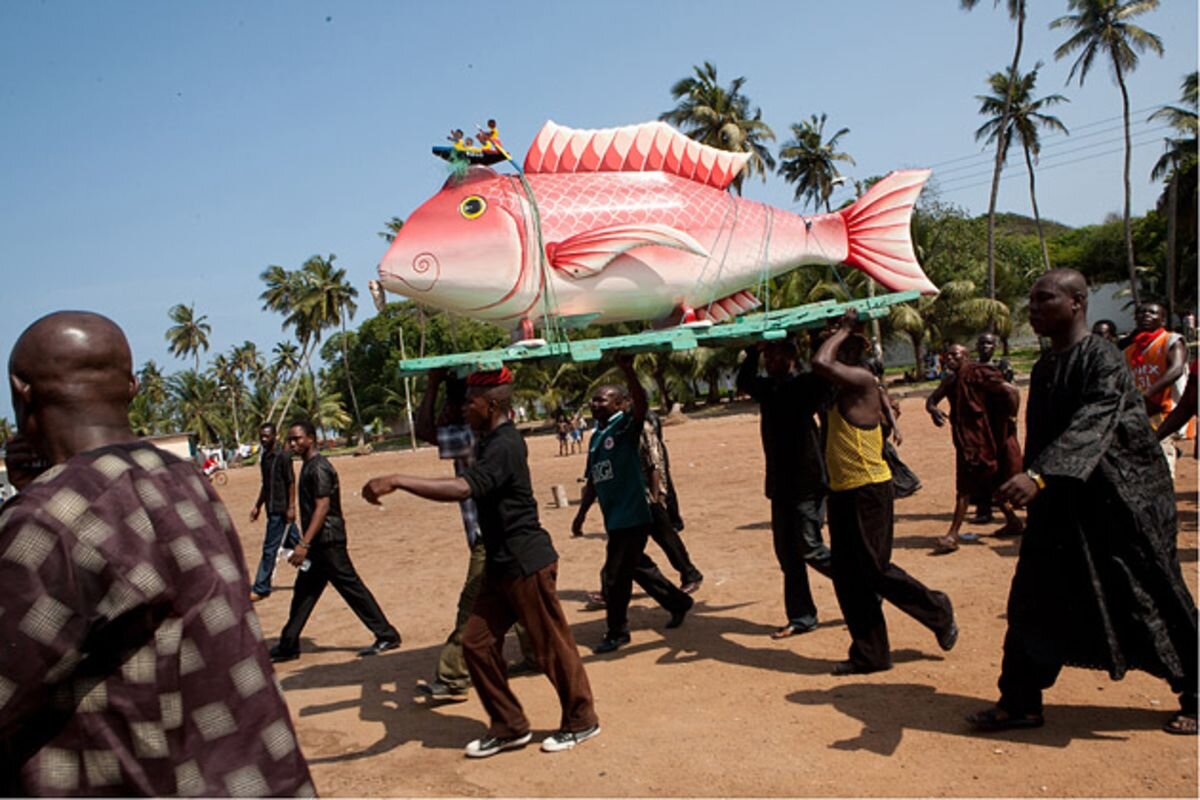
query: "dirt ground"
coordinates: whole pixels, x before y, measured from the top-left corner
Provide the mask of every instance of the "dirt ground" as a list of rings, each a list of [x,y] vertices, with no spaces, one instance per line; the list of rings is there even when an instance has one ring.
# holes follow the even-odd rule
[[[463,758],[462,747],[485,730],[485,714],[477,700],[431,708],[413,702],[414,682],[430,676],[453,619],[467,559],[457,508],[393,494],[380,510],[361,501],[357,491],[370,476],[397,471],[440,477],[450,469],[432,450],[337,458],[352,554],[360,572],[404,637],[401,650],[363,660],[353,654],[372,639],[335,592],[325,594],[305,632],[302,658],[278,671],[318,788],[326,796],[1197,796],[1197,739],[1165,735],[1159,728],[1176,701],[1164,683],[1138,672],[1114,683],[1104,673],[1067,669],[1048,695],[1043,729],[984,736],[970,733],[962,716],[995,700],[1006,597],[1019,546],[1013,540],[987,539],[942,558],[928,552],[949,523],[953,486],[953,453],[948,430],[935,429],[916,398],[903,400],[904,457],[925,483],[918,495],[898,502],[894,561],[926,583],[951,594],[962,633],[955,651],[942,654],[929,632],[892,608],[887,612],[896,666],[890,672],[841,679],[828,673],[846,654],[848,639],[829,580],[812,577],[822,624],[811,634],[776,642],[768,634],[784,622],[781,576],[772,551],[755,406],[737,405],[728,413],[669,426],[666,435],[687,527],[683,536],[705,578],[694,611],[679,630],[663,630],[668,615],[640,594],[631,606],[632,645],[602,657],[589,651],[604,633],[603,612],[583,611],[585,591],[596,588],[605,545],[598,508],[581,539],[568,534],[574,509],[551,508],[551,485],[563,484],[575,499],[584,456],[559,457],[553,436],[529,437],[531,468],[543,520],[560,554],[559,590],[592,683],[604,733],[572,752],[545,755],[534,746],[481,761]],[[1182,457],[1176,486],[1181,523],[1179,554],[1193,595],[1197,584],[1197,463]],[[252,574],[263,531],[246,518],[258,488],[257,469],[242,469],[220,491],[238,523]],[[513,679],[539,739],[557,727],[556,697],[544,676]],[[271,644],[284,623],[290,598],[291,568],[283,565],[272,598],[256,606]],[[652,544],[648,550],[662,566],[666,561]],[[985,534],[996,527],[968,526]]]

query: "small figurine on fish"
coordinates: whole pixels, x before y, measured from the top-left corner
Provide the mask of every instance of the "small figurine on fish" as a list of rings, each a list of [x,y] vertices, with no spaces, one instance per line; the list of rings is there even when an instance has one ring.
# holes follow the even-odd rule
[[[912,208],[931,171],[923,169],[892,172],[849,207],[832,213],[805,217],[736,196],[725,190],[750,157],[701,145],[661,121],[605,130],[573,130],[548,121],[535,139],[523,164],[531,198],[519,178],[476,165],[448,179],[442,189],[409,216],[379,266],[380,282],[386,289],[434,307],[512,327],[515,339],[534,339],[534,323],[548,312],[566,326],[637,320],[680,322],[725,321],[761,305],[752,292],[761,282],[801,266],[847,264],[861,270],[888,289],[938,293],[915,259],[909,229]]]
[[[508,160],[509,156],[500,144],[495,119],[488,119],[488,130],[477,127],[478,147],[471,137],[464,137],[464,132],[460,129],[452,129],[447,139],[451,142],[451,146],[433,146],[432,153],[451,163],[455,175],[461,177],[465,172],[466,167],[475,164],[486,166]]]

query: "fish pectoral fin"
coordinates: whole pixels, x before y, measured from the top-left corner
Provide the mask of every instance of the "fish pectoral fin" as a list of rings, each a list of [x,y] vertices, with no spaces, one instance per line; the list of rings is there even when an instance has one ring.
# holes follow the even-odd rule
[[[617,257],[635,248],[647,246],[663,246],[683,250],[706,258],[708,254],[704,247],[690,235],[670,226],[655,224],[628,224],[602,227],[582,232],[559,242],[551,242],[546,245],[546,255],[553,268],[573,278],[584,278],[598,274]]]

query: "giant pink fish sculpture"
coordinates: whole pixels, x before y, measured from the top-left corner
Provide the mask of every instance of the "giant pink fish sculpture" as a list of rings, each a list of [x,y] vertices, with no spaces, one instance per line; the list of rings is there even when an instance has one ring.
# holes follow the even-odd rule
[[[580,324],[637,320],[722,321],[755,309],[760,303],[750,290],[769,278],[803,265],[850,264],[889,289],[937,293],[915,258],[909,234],[910,213],[930,171],[907,170],[890,173],[852,205],[836,212],[806,217],[736,196],[725,190],[750,157],[701,145],[661,122],[601,130],[575,130],[547,122],[534,141],[523,164],[532,199],[519,178],[476,165],[446,181],[441,190],[411,214],[378,267],[382,287],[425,304],[479,319],[510,325],[521,338],[533,338],[533,322],[549,313]]]

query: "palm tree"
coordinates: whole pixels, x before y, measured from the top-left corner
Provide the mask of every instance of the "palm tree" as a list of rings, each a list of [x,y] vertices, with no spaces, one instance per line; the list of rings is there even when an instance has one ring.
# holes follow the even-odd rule
[[[776,139],[774,132],[762,119],[761,108],[751,108],[750,100],[741,91],[746,81],[744,77],[735,78],[726,89],[718,83],[716,66],[706,60],[703,65],[693,67],[694,76],[681,79],[671,87],[671,94],[676,103],[675,108],[660,115],[660,119],[674,125],[692,139],[721,150],[751,154],[746,168],[735,177],[730,185],[740,195],[745,175],[760,175],[765,182],[767,173],[775,168],[775,161],[764,141]]]
[[[404,224],[404,219],[393,215],[385,224],[386,230],[378,233],[378,235],[390,244],[395,238],[402,228]]]
[[[1135,306],[1140,303],[1132,236],[1130,167],[1132,154],[1130,123],[1129,98],[1124,76],[1138,66],[1138,53],[1148,50],[1163,55],[1163,44],[1158,36],[1132,24],[1129,20],[1157,8],[1160,0],[1069,0],[1069,8],[1077,12],[1057,18],[1051,22],[1050,28],[1068,27],[1075,32],[1055,50],[1055,59],[1061,59],[1078,50],[1079,54],[1072,66],[1068,78],[1068,83],[1078,74],[1080,87],[1098,55],[1110,57],[1122,99],[1125,143],[1124,173],[1124,237],[1132,298]]]
[[[343,365],[360,437],[363,427],[348,358],[346,316],[352,318],[358,307],[354,301],[359,292],[345,279],[345,270],[333,267],[336,256],[331,253],[328,258],[313,255],[302,267],[305,289],[298,303],[312,322],[319,340],[321,330],[329,327],[340,326],[342,334],[340,341],[343,357]]]
[[[1166,150],[1154,166],[1151,175],[1152,180],[1168,179],[1167,196],[1168,242],[1167,259],[1167,286],[1168,320],[1174,320],[1176,301],[1176,271],[1180,187],[1185,184],[1190,198],[1194,198],[1196,193],[1198,114],[1198,73],[1194,70],[1182,80],[1181,106],[1164,106],[1153,113],[1149,119],[1165,119],[1182,135],[1166,138]],[[1186,218],[1194,220],[1194,204],[1189,204],[1193,210]]]
[[[211,368],[212,373],[218,383],[217,389],[228,393],[234,429],[234,437],[235,445],[240,445],[240,424],[237,410],[241,400],[241,379],[238,365],[234,359],[223,354],[218,354],[213,360]]]
[[[836,150],[840,138],[849,132],[849,128],[842,128],[827,140],[823,138],[827,117],[823,112],[819,117],[814,113],[809,120],[790,125],[793,137],[781,146],[778,172],[786,181],[795,185],[795,198],[798,202],[803,199],[810,203],[816,212],[823,203],[827,212],[831,211],[830,198],[836,185],[835,180],[840,176],[836,162],[856,163],[851,156]]]
[[[1002,154],[1007,148],[1006,142],[1001,138],[998,142],[989,201],[987,248],[988,297],[995,300],[995,212],[998,196],[1000,178],[1003,165]],[[1008,75],[1017,76],[1021,53],[1023,45],[1023,30],[1026,17],[1026,0],[1005,0],[1009,18],[1016,22],[1016,41],[1013,57]],[[1005,103],[1001,116],[1006,122],[1000,126],[1000,137],[1007,136],[1008,130],[1007,119],[1012,102],[1010,97]],[[978,5],[979,0],[960,0],[960,7],[970,11]],[[999,6],[1000,0],[993,0],[994,7]],[[1014,81],[1009,88],[1016,87]]]
[[[1063,95],[1054,94],[1038,99],[1033,98],[1033,91],[1042,62],[1039,62],[1031,72],[1011,78],[1012,73],[996,72],[988,80],[993,94],[976,96],[981,103],[980,113],[991,118],[975,132],[975,140],[986,139],[987,144],[996,143],[1001,165],[1007,161],[1007,149],[1015,136],[1021,142],[1029,176],[1031,203],[1042,251],[1045,270],[1050,270],[1049,256],[1036,198],[1034,165],[1040,152],[1039,127],[1068,133],[1067,129],[1057,117],[1041,113],[1044,108],[1068,101]],[[988,275],[994,282],[994,272]]]
[[[201,348],[205,351],[209,350],[208,334],[212,333],[206,315],[195,317],[194,304],[188,307],[178,303],[168,311],[169,319],[176,324],[167,330],[165,337],[168,342],[168,350],[174,356],[185,358],[190,354],[195,355],[195,371],[199,372],[199,355]]]
[[[175,421],[181,431],[195,431],[203,445],[220,441],[223,426],[221,418],[220,401],[217,396],[218,384],[214,378],[186,369],[169,377],[166,384],[175,408]]]
[[[296,368],[291,373],[291,386],[277,424],[282,426],[298,387],[302,367],[308,364],[321,332],[315,329],[305,310],[300,305],[301,298],[307,290],[306,282],[302,271],[289,271],[280,266],[271,265],[259,275],[268,288],[260,295],[264,310],[276,311],[284,316],[283,329],[292,328],[301,346],[300,354]],[[274,422],[275,402],[266,421]]]

